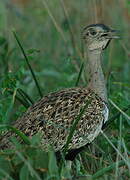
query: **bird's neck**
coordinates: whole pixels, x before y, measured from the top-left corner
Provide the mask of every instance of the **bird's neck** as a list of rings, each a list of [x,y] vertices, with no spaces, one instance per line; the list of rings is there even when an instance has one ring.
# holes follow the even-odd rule
[[[101,65],[102,51],[103,50],[94,50],[92,51],[88,50],[87,53],[87,58],[89,66],[89,82],[88,87],[91,89],[100,97],[106,102],[107,102],[107,94],[106,85],[105,81],[104,76]]]

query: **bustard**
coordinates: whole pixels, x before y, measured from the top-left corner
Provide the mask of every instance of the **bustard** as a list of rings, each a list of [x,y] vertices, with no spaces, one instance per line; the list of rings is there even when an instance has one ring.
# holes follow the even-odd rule
[[[51,93],[44,97],[29,108],[26,113],[13,124],[15,127],[19,129],[28,136],[31,137],[38,132],[42,132],[42,141],[43,149],[47,149],[51,144],[56,152],[62,151],[64,147],[71,127],[73,122],[77,116],[80,112],[81,108],[85,106],[86,102],[91,99],[90,103],[85,110],[80,120],[77,125],[70,143],[68,147],[69,152],[78,152],[82,147],[91,142],[97,137],[101,130],[102,126],[108,119],[107,94],[104,77],[101,66],[101,56],[103,51],[109,43],[111,39],[117,38],[115,31],[111,29],[107,26],[103,24],[93,24],[88,26],[83,29],[83,38],[85,41],[85,47],[87,54],[87,59],[89,66],[90,74],[89,72],[90,80],[87,87],[83,88],[75,88],[65,89],[58,92]],[[0,149],[4,149],[11,146],[8,138],[14,134],[11,132],[7,132],[2,139],[0,143]],[[74,159],[70,156],[66,156],[66,159]]]

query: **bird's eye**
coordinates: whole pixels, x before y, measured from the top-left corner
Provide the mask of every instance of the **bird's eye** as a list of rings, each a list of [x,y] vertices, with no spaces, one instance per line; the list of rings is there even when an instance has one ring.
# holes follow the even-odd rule
[[[97,35],[97,31],[96,31],[92,29],[89,31],[90,35],[94,36]]]
[[[88,33],[84,34],[88,36],[89,34],[89,32],[86,32]]]

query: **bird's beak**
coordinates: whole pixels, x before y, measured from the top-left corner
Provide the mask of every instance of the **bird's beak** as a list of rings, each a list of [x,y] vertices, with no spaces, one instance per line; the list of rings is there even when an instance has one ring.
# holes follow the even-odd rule
[[[117,30],[110,30],[108,33],[108,39],[120,39],[119,32],[121,31]]]

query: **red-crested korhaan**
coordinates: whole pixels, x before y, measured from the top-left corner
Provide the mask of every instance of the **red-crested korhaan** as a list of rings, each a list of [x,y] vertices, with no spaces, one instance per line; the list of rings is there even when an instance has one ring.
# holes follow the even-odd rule
[[[57,92],[51,93],[44,97],[29,108],[25,114],[20,118],[17,119],[13,124],[14,127],[20,130],[24,133],[29,137],[31,137],[37,133],[40,132],[42,136],[42,140],[41,144],[43,149],[47,150],[49,146],[52,146],[56,152],[62,151],[65,145],[71,128],[74,121],[87,102],[89,102],[80,119],[77,125],[70,143],[68,147],[68,153],[73,152],[71,156],[66,156],[66,159],[73,160],[73,156],[75,157],[73,153],[78,151],[87,144],[91,143],[99,134],[103,125],[108,119],[107,93],[104,76],[101,65],[102,54],[104,49],[106,48],[111,40],[117,38],[116,31],[103,24],[93,24],[84,28],[82,35],[85,43],[84,48],[86,52],[86,62],[88,63],[89,71],[89,80],[88,85],[84,88],[82,87],[65,89]],[[11,147],[11,143],[8,138],[15,134],[12,132],[7,132],[1,139],[0,145],[0,149],[3,149]]]

